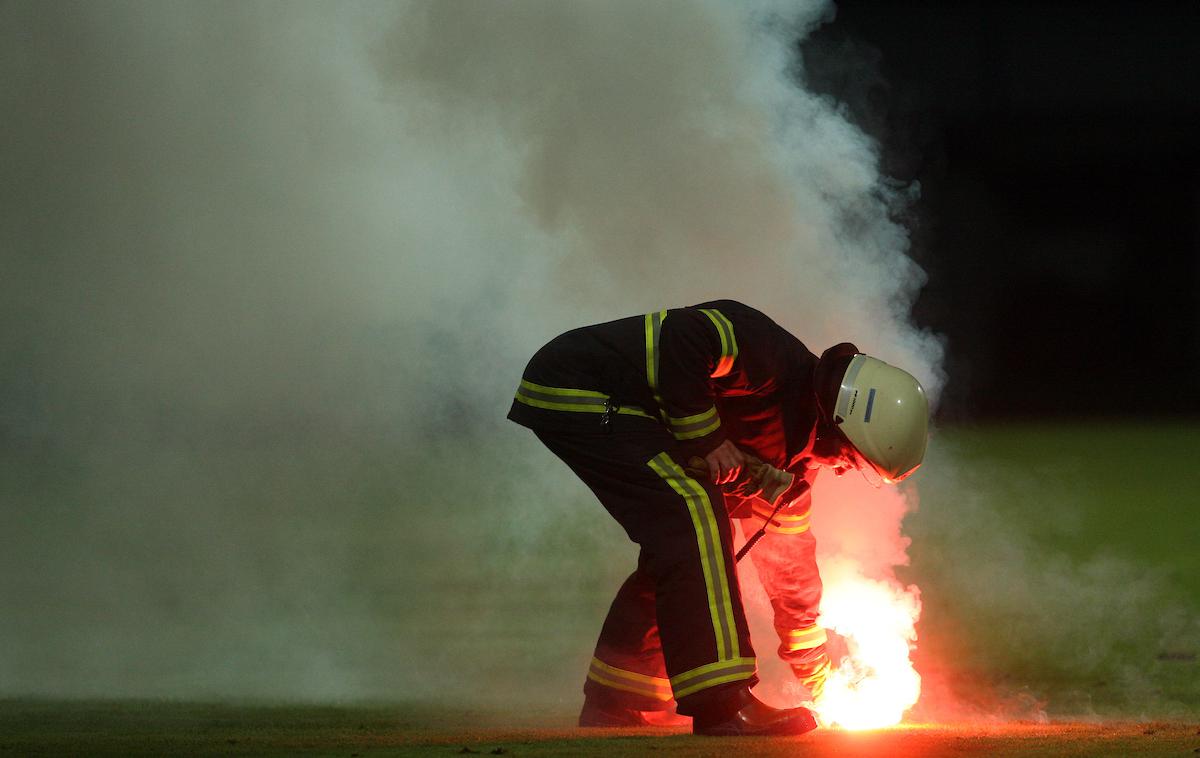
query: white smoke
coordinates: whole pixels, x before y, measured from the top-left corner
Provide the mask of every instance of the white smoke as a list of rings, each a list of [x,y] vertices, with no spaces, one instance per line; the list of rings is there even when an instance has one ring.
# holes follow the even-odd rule
[[[829,13],[826,3],[543,2],[378,4],[149,2],[114,5],[11,2],[0,5],[0,148],[2,152],[0,438],[16,473],[4,483],[0,565],[0,693],[227,695],[296,697],[485,696],[515,682],[542,681],[544,699],[570,699],[609,594],[632,563],[632,549],[583,488],[504,415],[525,360],[546,339],[572,326],[720,297],[738,298],[767,312],[816,351],[844,339],[914,372],[934,395],[941,385],[939,342],[911,326],[906,314],[922,278],[894,215],[911,198],[880,181],[876,147],[828,100],[804,90],[795,42]]]

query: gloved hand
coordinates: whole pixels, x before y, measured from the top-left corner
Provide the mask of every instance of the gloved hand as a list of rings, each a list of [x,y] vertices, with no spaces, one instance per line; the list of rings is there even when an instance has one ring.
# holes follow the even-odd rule
[[[802,495],[809,485],[805,480],[795,475],[776,468],[747,453],[735,448],[744,463],[738,474],[728,481],[733,486],[726,488],[726,492],[743,497],[756,497],[764,500],[773,507],[779,505],[780,499],[789,502]],[[685,471],[692,477],[710,480],[720,484],[712,477],[710,464],[704,459],[693,456],[689,461]]]
[[[746,493],[763,499],[772,506],[777,505],[779,497],[793,485],[796,479],[795,475],[776,468],[752,456],[746,455],[746,466],[749,476],[750,488],[758,490]]]
[[[825,644],[804,651],[802,656],[792,658],[790,662],[793,672],[803,685],[808,688],[813,700],[819,700],[823,692],[831,667],[831,662]]]
[[[746,464],[743,476],[726,492],[743,497],[755,497],[763,500],[773,508],[785,506],[801,496],[807,491],[810,485],[804,478],[779,469],[746,453]]]
[[[724,484],[733,481],[738,478],[746,461],[744,454],[730,440],[725,440],[705,456],[710,480],[716,484]]]

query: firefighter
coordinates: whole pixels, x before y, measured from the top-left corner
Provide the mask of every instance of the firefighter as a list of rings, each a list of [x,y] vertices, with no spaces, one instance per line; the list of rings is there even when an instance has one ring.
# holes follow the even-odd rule
[[[819,469],[856,470],[878,481],[901,481],[921,464],[926,447],[928,408],[922,388],[913,377],[842,342],[817,356],[761,312],[735,301],[721,300],[574,329],[553,339],[536,353],[525,370],[508,417],[529,429],[591,489],[640,549],[637,568],[619,590],[604,623],[585,682],[580,726],[634,726],[651,724],[652,712],[672,709],[691,718],[694,734],[800,734],[817,726],[806,708],[774,709],[749,693],[756,680],[756,663],[737,582],[730,517],[741,519],[745,533],[758,532],[750,552],[772,604],[780,654],[816,698],[830,669],[824,630],[817,624],[821,585],[809,528],[810,486]]]

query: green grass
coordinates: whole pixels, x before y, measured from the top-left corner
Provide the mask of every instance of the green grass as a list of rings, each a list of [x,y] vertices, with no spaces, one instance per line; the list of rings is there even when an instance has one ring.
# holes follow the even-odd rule
[[[1118,423],[1090,422],[997,425],[951,429],[939,436],[960,455],[956,465],[981,468],[996,477],[991,483],[1007,495],[1003,504],[1006,512],[1026,526],[1045,547],[1082,560],[1104,550],[1126,557],[1140,565],[1160,568],[1192,596],[1200,599],[1200,424]]]
[[[582,730],[571,728],[567,712],[508,713],[416,704],[357,706],[297,706],[229,705],[136,701],[100,702],[65,702],[0,700],[0,755],[188,756],[337,756],[341,758],[400,756],[504,755],[517,757],[650,755],[695,758],[703,756],[937,756],[942,755],[1039,756],[1183,756],[1200,748],[1200,725],[1184,723],[918,725],[863,733],[820,731],[796,738],[698,738],[679,730]]]
[[[921,586],[924,605],[921,651],[928,669],[953,661],[953,676],[970,686],[987,683],[997,699],[1031,698],[1052,714],[1163,715],[1200,716],[1200,439],[1200,424],[1081,423],[1077,424],[1019,424],[942,430],[934,439],[926,471],[919,473],[920,508],[905,521],[913,564],[903,575]],[[981,708],[1005,708],[993,702]]]
[[[907,727],[862,734],[823,731],[792,740],[711,740],[670,731],[596,733],[572,728],[588,647],[614,588],[633,559],[614,526],[597,511],[590,520],[568,518],[592,502],[562,503],[560,518],[535,540],[440,563],[492,579],[428,576],[417,595],[391,585],[411,558],[356,576],[355,587],[388,587],[387,594],[356,596],[374,619],[333,638],[344,643],[370,633],[385,640],[340,663],[371,691],[406,692],[405,684],[422,683],[425,692],[476,693],[480,708],[426,701],[372,705],[314,706],[118,700],[78,701],[16,699],[0,701],[0,755],[269,755],[371,756],[489,754],[521,756],[594,755],[718,756],[995,755],[1194,755],[1200,747],[1200,515],[1200,425],[1092,423],[1012,425],[939,430],[924,470],[915,477],[921,507],[904,521],[912,563],[901,576],[920,585],[924,607],[917,661],[929,696],[913,717],[952,725]],[[134,682],[143,683],[177,659],[159,655]],[[13,672],[27,658],[33,671],[45,668],[34,656],[13,656]],[[367,551],[362,563],[370,568],[388,553]],[[130,657],[104,656],[105,665],[120,666]],[[378,540],[393,551],[393,529]],[[255,665],[254,656],[242,656],[238,665]],[[471,624],[456,624],[465,607]]]

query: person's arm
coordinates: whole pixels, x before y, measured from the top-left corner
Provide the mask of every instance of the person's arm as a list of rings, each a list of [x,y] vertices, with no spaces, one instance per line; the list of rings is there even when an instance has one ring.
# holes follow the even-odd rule
[[[736,338],[732,323],[717,310],[688,308],[672,312],[663,322],[658,344],[657,393],[665,414],[668,427],[673,435],[690,453],[706,457],[714,483],[722,484],[736,478],[743,463],[740,451],[726,439],[715,403],[711,379],[729,373],[737,356]]]

